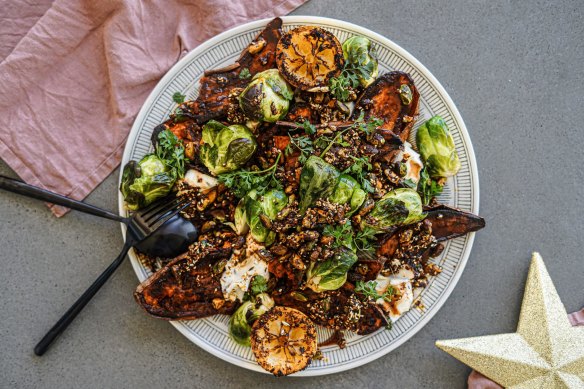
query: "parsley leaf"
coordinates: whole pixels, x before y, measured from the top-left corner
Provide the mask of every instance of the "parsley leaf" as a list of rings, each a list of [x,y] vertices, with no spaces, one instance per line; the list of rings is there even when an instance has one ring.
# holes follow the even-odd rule
[[[218,175],[219,181],[232,190],[235,195],[240,198],[244,197],[249,192],[255,189],[259,195],[261,195],[271,188],[282,189],[282,184],[276,179],[275,175],[281,155],[279,154],[272,166],[266,169],[258,171],[252,171],[245,169]]]
[[[443,189],[443,186],[439,185],[436,181],[432,180],[427,171],[425,166],[420,173],[420,179],[417,188],[422,200],[424,205],[428,205],[432,199],[442,193]]]
[[[334,239],[332,246],[333,248],[344,247],[351,249],[355,249],[355,246],[353,238],[353,230],[350,222],[345,222],[347,223],[335,226],[330,225],[326,225],[323,231],[323,235],[333,237]]]
[[[350,90],[359,87],[360,83],[360,79],[370,79],[375,69],[375,65],[374,61],[370,61],[366,64],[363,64],[364,61],[359,61],[356,65],[347,60],[341,74],[337,77],[332,77],[329,81],[329,89],[333,97],[341,101],[347,101],[350,96]]]
[[[296,123],[297,125],[301,125],[303,128],[306,134],[311,135],[315,134],[317,131],[316,126],[312,124],[307,120],[306,120],[302,123]]]
[[[366,157],[352,157],[355,162],[341,173],[348,174],[354,177],[360,184],[363,189],[364,190],[369,193],[374,193],[375,189],[369,180],[366,178],[368,170],[372,170],[372,166]]]
[[[284,151],[285,155],[287,156],[293,153],[293,148],[298,149],[301,153],[299,160],[300,164],[304,164],[310,155],[314,152],[314,148],[312,140],[307,136],[292,137],[289,133],[290,142],[287,146]]]
[[[175,170],[176,176],[184,177],[185,167],[185,163],[189,161],[184,154],[184,147],[182,141],[178,139],[176,135],[169,130],[159,132],[156,147],[156,153],[157,157],[164,161],[168,166]]]
[[[377,281],[369,281],[365,282],[361,281],[357,281],[354,289],[356,293],[360,293],[373,300],[377,300],[377,299],[381,298],[387,301],[391,301],[391,297],[394,293],[393,287],[389,286],[385,292],[381,294],[378,293],[376,289],[377,285]]]
[[[185,97],[187,97],[179,92],[175,92],[172,97],[173,101],[178,104],[182,104],[185,100]]]
[[[240,72],[239,74],[239,78],[242,79],[247,79],[251,77],[251,74],[248,68],[244,67]]]
[[[250,285],[250,290],[251,292],[254,296],[267,291],[268,290],[267,281],[262,275],[257,275],[252,278]]]

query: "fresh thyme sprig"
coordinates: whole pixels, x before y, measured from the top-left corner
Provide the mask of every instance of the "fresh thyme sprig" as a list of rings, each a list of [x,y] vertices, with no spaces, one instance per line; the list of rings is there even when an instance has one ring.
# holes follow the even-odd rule
[[[282,185],[275,176],[275,175],[281,155],[279,153],[273,165],[266,169],[258,171],[252,171],[244,169],[228,173],[220,174],[218,177],[219,181],[232,190],[236,197],[242,198],[243,197],[252,190],[256,190],[259,195],[263,194],[268,190],[272,188],[282,189]]]

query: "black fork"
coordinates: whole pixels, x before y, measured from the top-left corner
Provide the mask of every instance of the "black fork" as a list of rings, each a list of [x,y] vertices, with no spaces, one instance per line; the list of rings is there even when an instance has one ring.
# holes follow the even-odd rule
[[[0,176],[0,188],[19,194],[60,205],[98,216],[121,222],[127,225],[126,241],[119,255],[104,271],[73,305],[63,315],[34,348],[35,354],[40,356],[44,354],[57,337],[62,333],[106,282],[121,264],[125,258],[130,248],[148,237],[173,217],[189,205],[189,201],[171,196],[157,201],[129,217],[123,217],[83,202],[74,200],[69,198],[4,176]]]
[[[122,218],[124,223],[128,226],[124,245],[119,255],[104,271],[94,282],[65,313],[34,348],[34,353],[39,356],[43,355],[54,341],[68,326],[106,282],[121,264],[125,258],[130,248],[146,238],[174,216],[189,205],[188,201],[176,198],[170,201],[165,198],[136,213],[130,218]]]

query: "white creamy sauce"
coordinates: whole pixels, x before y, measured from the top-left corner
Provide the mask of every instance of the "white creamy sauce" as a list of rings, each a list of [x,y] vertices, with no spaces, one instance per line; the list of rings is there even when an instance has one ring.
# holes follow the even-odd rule
[[[420,176],[420,171],[422,170],[423,166],[420,156],[412,147],[410,143],[404,141],[404,150],[399,152],[395,158],[394,162],[401,162],[404,158],[404,156],[408,156],[406,163],[407,171],[406,175],[403,177],[406,179],[411,179],[415,183],[419,182]]]
[[[380,275],[376,278],[377,285],[376,288],[377,293],[381,295],[386,292],[389,286],[390,286],[394,289],[395,293],[400,295],[400,298],[396,301],[388,302],[380,298],[375,302],[382,307],[382,308],[392,322],[396,321],[405,313],[410,310],[414,301],[414,295],[410,278],[394,275],[387,277]],[[411,272],[411,270],[405,270],[405,272]],[[405,276],[410,274],[404,273]]]
[[[246,239],[246,248],[243,257],[233,254],[227,263],[220,280],[223,293],[225,299],[232,301],[238,300],[242,301],[244,293],[248,290],[252,278],[257,275],[262,275],[267,281],[269,278],[268,265],[256,252],[265,247],[257,243],[249,234]]]

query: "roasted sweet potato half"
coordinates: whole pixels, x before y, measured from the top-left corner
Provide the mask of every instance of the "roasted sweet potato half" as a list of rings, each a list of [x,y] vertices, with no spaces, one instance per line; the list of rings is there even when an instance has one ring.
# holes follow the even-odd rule
[[[262,71],[276,67],[275,57],[276,53],[276,46],[281,36],[280,30],[282,23],[281,18],[274,18],[266,27],[242,53],[236,63],[225,68],[209,71],[201,78],[199,95],[195,101],[189,101],[184,103],[179,107],[182,111],[182,115],[186,115],[193,118],[197,123],[202,124],[209,120],[222,118],[227,116],[230,109],[237,109],[237,104],[234,98],[249,82],[252,76]]]
[[[374,302],[368,301],[362,301],[358,299],[353,290],[353,286],[347,282],[341,289],[319,293],[315,293],[308,289],[300,291],[295,291],[279,296],[274,296],[275,304],[294,308],[304,313],[315,323],[329,328],[353,331],[361,335],[366,335],[386,326],[388,322],[384,314]],[[361,314],[359,320],[355,323],[354,316],[358,310]]]
[[[218,277],[213,271],[214,256],[209,255],[195,263],[188,257],[177,258],[151,276],[137,287],[134,296],[139,305],[151,315],[166,320],[195,319],[218,314],[232,314],[237,307],[237,303],[224,300],[220,282]]]
[[[433,236],[437,242],[441,242],[461,236],[471,232],[477,231],[485,227],[485,221],[482,217],[454,208],[442,205],[426,209],[427,216],[424,222],[429,223]],[[400,245],[400,233],[405,229],[411,228],[409,226],[405,226],[387,235],[380,240],[380,245],[377,250],[378,255],[390,258],[393,256]]]
[[[438,242],[443,241],[462,236],[470,232],[477,231],[485,227],[485,219],[477,215],[444,205],[439,205],[428,210],[428,215],[426,219],[432,223],[432,233]]]
[[[418,113],[419,93],[415,87],[413,79],[406,73],[398,71],[393,71],[382,75],[372,84],[366,88],[358,100],[353,113],[353,119],[357,119],[363,111],[365,120],[373,117],[383,121],[381,127],[394,133],[400,137],[402,141],[406,141],[413,126],[415,117]]]

